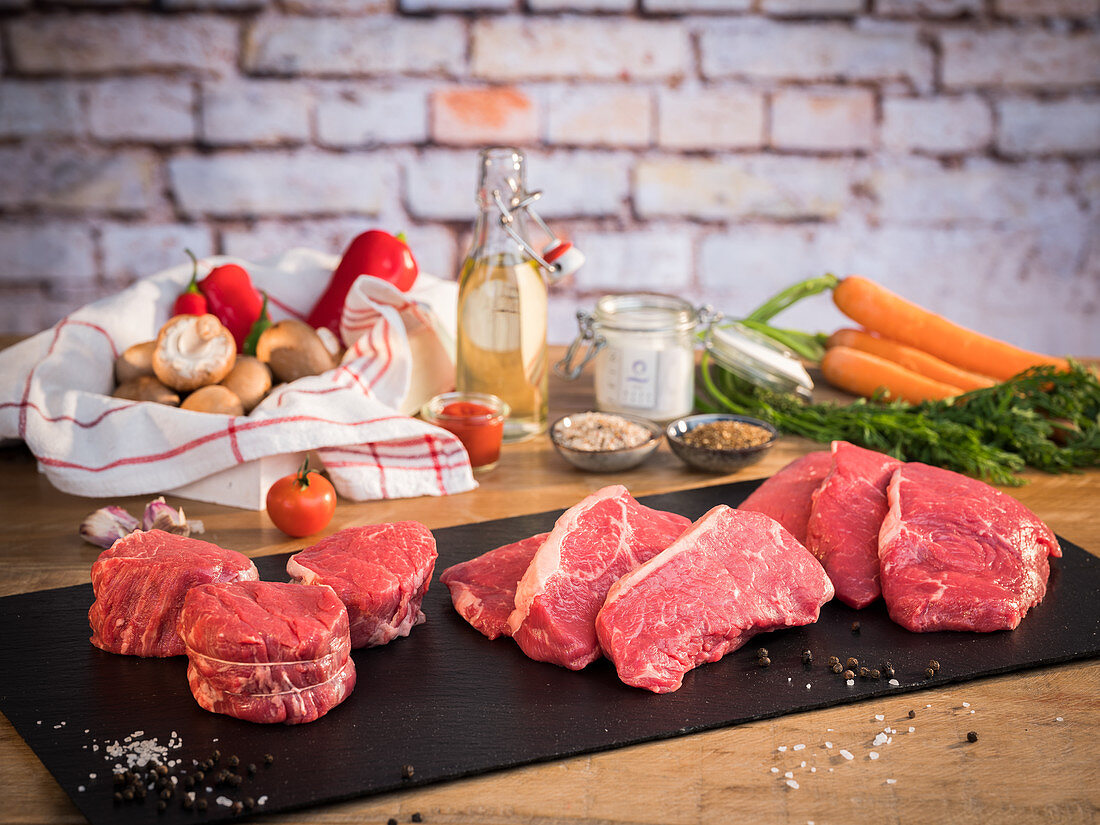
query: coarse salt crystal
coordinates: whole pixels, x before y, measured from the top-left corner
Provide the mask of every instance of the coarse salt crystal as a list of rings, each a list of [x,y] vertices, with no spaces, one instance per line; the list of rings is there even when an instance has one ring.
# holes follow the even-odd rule
[[[848,687],[853,686],[855,683],[854,679],[849,679],[845,681]]]
[[[79,785],[78,787],[78,791],[80,792],[84,792],[86,789],[87,788],[83,785]]]
[[[788,746],[780,746],[776,749],[780,752],[786,752],[788,748],[786,747]]]
[[[793,789],[798,789],[799,787],[798,781],[791,779],[786,780],[786,784]]]
[[[854,758],[853,754],[845,749],[843,749],[838,752],[847,760],[853,760]]]
[[[811,767],[810,770],[811,773],[816,773],[816,767]]]
[[[915,727],[911,726],[908,728],[908,732],[910,733],[914,733],[915,731]]]
[[[770,770],[771,770],[772,773],[779,773],[779,769],[778,768],[773,766]]]
[[[1062,722],[1063,721],[1064,721],[1063,717],[1059,716],[1057,718],[1056,716],[1056,721]]]
[[[891,785],[896,784],[897,779],[890,778],[886,780],[886,784]]]
[[[879,746],[887,742],[887,737],[884,733],[880,733],[873,739],[873,746]]]
[[[806,745],[801,743],[793,746],[793,750],[796,751],[801,751],[801,750],[805,749]]]
[[[975,712],[974,710],[970,710],[969,712],[970,714],[974,714]]]
[[[794,778],[793,777],[793,772],[789,771],[788,771],[784,773],[784,776],[788,779]]]
[[[232,801],[227,797],[223,795],[216,798],[216,804],[220,805],[224,807],[231,807]]]
[[[807,683],[806,685],[806,689],[810,689],[811,687],[811,683]]]
[[[962,707],[966,708],[970,707],[970,704],[971,703],[963,701],[965,702],[962,702]]]
[[[261,806],[265,805],[268,799],[268,795],[263,795],[257,799],[257,804]]]
[[[883,721],[884,719],[884,715],[880,714],[876,714],[874,718],[875,718],[876,721]]]
[[[824,746],[828,749],[832,749],[834,745],[831,741],[825,741]]]
[[[805,768],[807,764],[804,760],[800,764],[800,768]]]
[[[879,758],[879,754],[875,751],[871,751],[870,753],[869,751],[868,758],[871,760],[876,760]]]
[[[892,686],[900,686],[900,682],[895,678],[891,678],[888,683]]]
[[[926,704],[925,708],[930,708],[933,706],[930,704]]]

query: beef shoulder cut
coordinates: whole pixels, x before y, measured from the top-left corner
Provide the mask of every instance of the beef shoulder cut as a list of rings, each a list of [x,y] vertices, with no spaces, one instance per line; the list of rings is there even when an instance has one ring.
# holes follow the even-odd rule
[[[346,608],[331,587],[269,582],[241,582],[198,586],[187,593],[178,626],[189,660],[187,675],[192,694],[203,709],[253,722],[299,724],[318,719],[350,695],[356,680]]]
[[[490,639],[511,635],[507,620],[515,607],[515,597],[518,583],[526,571],[537,550],[547,538],[548,533],[541,533],[531,537],[493,549],[473,559],[449,567],[440,574],[440,581],[448,587],[455,610],[477,630]]]
[[[426,621],[420,606],[429,586],[437,556],[436,543],[432,532],[420,522],[407,521],[346,528],[288,559],[286,570],[297,583],[328,585],[334,589],[348,610],[353,648],[377,646],[408,635],[412,627]]]
[[[1061,557],[1061,550],[1052,530],[1019,501],[987,484],[950,471],[918,463],[909,463],[894,471],[888,488],[889,512],[882,525],[879,540],[883,594],[891,619],[911,631],[963,630],[985,632],[1015,628],[1029,609],[1044,599],[1049,572],[1048,556]]]
[[[739,509],[760,512],[776,520],[802,544],[806,544],[808,522],[811,514],[813,495],[832,468],[833,460],[831,451],[822,450],[809,453],[791,462],[765,481],[739,505]]]
[[[834,585],[837,598],[853,608],[864,608],[881,595],[878,547],[879,530],[888,509],[886,489],[892,473],[902,463],[890,456],[844,442],[834,441],[832,445],[833,463],[830,473],[815,492],[807,530],[806,546],[821,562]]]
[[[595,629],[595,618],[612,583],[670,545],[690,523],[684,516],[645,507],[634,499],[623,485],[613,485],[594,492],[563,514],[536,553],[516,588],[515,607],[508,620],[511,635],[529,657],[579,670],[601,656]]]
[[[177,632],[178,618],[186,592],[194,586],[209,583],[258,579],[258,572],[252,561],[241,553],[221,548],[211,543],[158,530],[143,531],[139,530],[119,539],[108,549],[101,553],[91,569],[91,578],[95,599],[89,611],[89,622],[92,630],[91,643],[108,652],[148,657],[165,657],[184,655],[184,646]]]
[[[834,596],[834,588],[817,559],[776,521],[762,514],[718,505],[698,520],[669,547],[613,584],[597,617],[596,628],[603,652],[612,660],[623,683],[661,693],[679,690],[685,673],[703,663],[714,662],[746,643],[753,635],[785,627],[806,625],[817,620],[822,605]]]

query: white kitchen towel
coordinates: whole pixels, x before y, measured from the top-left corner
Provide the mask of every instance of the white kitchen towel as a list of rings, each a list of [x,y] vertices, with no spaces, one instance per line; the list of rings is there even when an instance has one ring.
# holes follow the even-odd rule
[[[24,439],[53,485],[66,492],[91,497],[138,495],[171,490],[249,461],[282,454],[313,451],[322,459],[340,496],[354,500],[452,494],[476,488],[466,451],[453,434],[402,413],[414,366],[401,314],[380,305],[373,323],[364,325],[340,367],[278,387],[247,416],[235,417],[188,411],[152,403],[141,403],[112,398],[114,361],[129,345],[153,339],[191,275],[191,264],[183,264],[140,281],[119,293],[79,309],[48,330],[0,353],[0,438]],[[219,256],[200,262],[200,277],[217,263],[234,262],[247,268],[256,287],[268,293],[272,318],[303,317],[325,287],[338,259],[313,250],[297,249],[263,265]],[[423,273],[405,298],[436,309],[433,316],[443,324],[453,322],[456,285]]]

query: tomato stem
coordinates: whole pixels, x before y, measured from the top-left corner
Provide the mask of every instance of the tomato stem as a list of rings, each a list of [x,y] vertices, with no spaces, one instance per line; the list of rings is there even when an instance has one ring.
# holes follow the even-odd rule
[[[307,456],[300,467],[297,474],[297,484],[303,489],[308,488],[310,483],[308,478],[309,468],[309,457]]]

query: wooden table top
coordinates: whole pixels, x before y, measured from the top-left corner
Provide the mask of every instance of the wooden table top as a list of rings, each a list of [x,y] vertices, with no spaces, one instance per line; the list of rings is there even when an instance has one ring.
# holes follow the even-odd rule
[[[425,822],[476,825],[572,825],[606,823],[661,825],[734,822],[847,823],[856,818],[870,822],[1095,823],[1100,801],[1100,659],[851,704],[308,810],[264,819],[274,823],[406,823],[417,812]],[[327,533],[357,523],[415,519],[436,528],[570,506],[607,483],[624,483],[636,496],[770,475],[798,455],[822,446],[786,436],[764,461],[733,476],[702,475],[685,470],[665,445],[640,468],[613,477],[578,473],[563,462],[544,438],[505,447],[499,468],[481,478],[479,490],[449,497],[340,504]],[[37,471],[30,453],[22,447],[0,448],[0,499],[8,528],[0,547],[0,596],[86,582],[99,550],[77,537],[77,526],[86,513],[112,502],[139,513],[149,496],[107,501],[58,493]],[[6,719],[0,716],[0,786],[5,789],[0,825],[83,822],[80,813]],[[1079,474],[1054,476],[1028,472],[1028,485],[1010,491],[1064,537],[1100,555],[1100,469]],[[297,549],[259,513],[182,500],[188,515],[205,520],[208,539],[253,557]],[[552,380],[552,416],[592,407],[591,378],[572,383]],[[887,723],[905,732],[878,749],[881,759],[870,761],[871,740]],[[800,787],[792,789],[781,780],[791,770]],[[965,742],[969,729],[980,733],[978,743]],[[841,747],[855,755],[851,762],[836,754]]]

